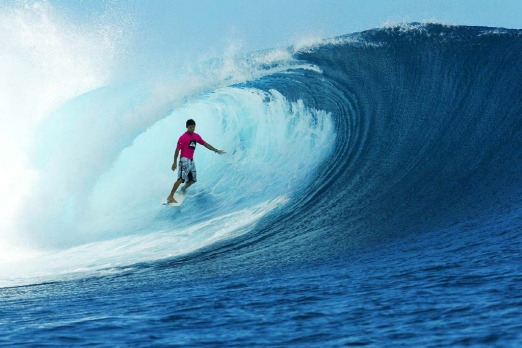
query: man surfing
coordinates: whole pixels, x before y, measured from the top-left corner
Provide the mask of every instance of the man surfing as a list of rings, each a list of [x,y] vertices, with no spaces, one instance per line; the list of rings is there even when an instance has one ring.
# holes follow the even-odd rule
[[[219,154],[225,154],[226,152],[217,149],[203,140],[200,135],[194,132],[196,125],[195,121],[189,118],[186,123],[187,132],[181,135],[178,141],[174,156],[174,162],[172,166],[174,172],[177,168],[177,162],[179,154],[180,156],[180,164],[178,172],[178,178],[173,187],[170,194],[167,199],[167,203],[179,203],[175,200],[174,195],[181,183],[185,183],[181,190],[182,195],[193,184],[197,181],[196,170],[195,164],[193,160],[193,156],[196,148],[196,143],[198,143],[206,147],[206,148]]]

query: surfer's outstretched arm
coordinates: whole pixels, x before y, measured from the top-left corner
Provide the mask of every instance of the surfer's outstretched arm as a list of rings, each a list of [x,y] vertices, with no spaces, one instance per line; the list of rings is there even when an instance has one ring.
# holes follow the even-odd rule
[[[205,143],[204,145],[206,148],[219,154],[225,154],[226,152],[222,150],[219,150],[214,147],[208,143]]]

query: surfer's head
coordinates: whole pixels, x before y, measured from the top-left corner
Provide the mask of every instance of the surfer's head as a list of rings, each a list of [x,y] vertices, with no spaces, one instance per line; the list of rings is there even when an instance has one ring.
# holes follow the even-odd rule
[[[190,119],[186,121],[186,127],[189,133],[193,133],[195,129],[196,124],[194,120],[192,119]]]

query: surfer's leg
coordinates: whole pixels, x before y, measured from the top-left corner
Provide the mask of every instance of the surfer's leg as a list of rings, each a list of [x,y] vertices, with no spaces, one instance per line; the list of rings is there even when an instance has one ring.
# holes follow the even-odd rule
[[[183,180],[180,178],[175,182],[170,194],[167,199],[168,202],[171,203],[177,203],[177,202],[174,198],[174,194]]]
[[[194,181],[190,181],[188,182],[184,185],[180,191],[180,193],[184,194],[187,189],[193,184],[194,184]]]
[[[187,189],[193,184],[197,181],[197,175],[194,163],[192,161],[191,164],[190,170],[187,175],[187,179],[185,185],[182,187],[181,192],[183,195]]]

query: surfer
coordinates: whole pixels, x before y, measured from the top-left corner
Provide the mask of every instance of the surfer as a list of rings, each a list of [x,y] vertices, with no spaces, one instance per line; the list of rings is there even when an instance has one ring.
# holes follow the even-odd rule
[[[187,132],[181,135],[178,141],[174,156],[174,162],[172,166],[174,172],[177,168],[178,155],[180,155],[180,164],[178,172],[178,178],[174,185],[170,194],[167,199],[168,203],[178,203],[174,198],[174,194],[181,183],[185,183],[180,192],[184,194],[189,187],[197,181],[195,164],[193,160],[193,156],[196,148],[196,143],[198,143],[206,147],[206,148],[219,154],[224,154],[225,151],[216,149],[211,145],[203,140],[200,135],[194,132],[196,125],[195,121],[189,118],[186,123]]]

